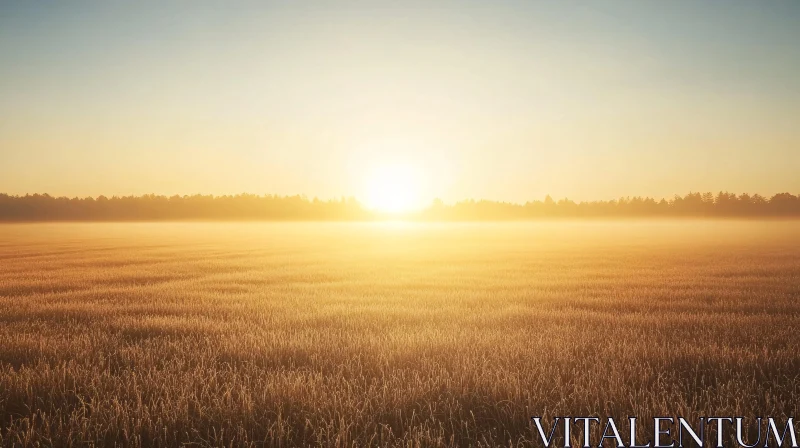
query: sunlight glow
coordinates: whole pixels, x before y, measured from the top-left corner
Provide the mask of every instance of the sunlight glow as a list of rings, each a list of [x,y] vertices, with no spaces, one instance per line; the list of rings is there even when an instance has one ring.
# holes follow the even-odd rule
[[[375,168],[370,174],[367,185],[366,205],[372,209],[388,213],[401,213],[411,211],[420,206],[420,182],[419,173],[410,166],[401,164],[389,164]]]

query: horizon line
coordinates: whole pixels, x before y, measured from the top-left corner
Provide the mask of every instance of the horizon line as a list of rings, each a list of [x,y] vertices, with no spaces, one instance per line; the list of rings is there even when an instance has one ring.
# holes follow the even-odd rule
[[[683,195],[675,193],[671,196],[628,195],[607,199],[574,200],[566,196],[561,197],[547,194],[541,199],[530,199],[523,202],[511,200],[469,197],[453,201],[446,201],[437,196],[426,201],[424,206],[407,211],[409,212],[418,211],[436,205],[450,206],[467,203],[491,203],[515,206],[524,206],[528,204],[544,203],[550,201],[557,203],[562,202],[570,202],[576,204],[585,204],[619,202],[621,200],[652,200],[658,203],[664,201],[668,203],[678,198],[683,199],[687,197],[698,195],[706,199],[710,194],[713,199],[723,195],[728,196],[732,195],[738,199],[745,198],[761,198],[768,200],[777,196],[788,195],[800,198],[800,192],[794,194],[787,190],[771,194],[750,193],[744,192],[740,193],[732,192],[728,190],[712,191],[690,190]],[[219,198],[253,197],[262,198],[285,199],[297,198],[311,202],[335,203],[354,201],[369,210],[364,200],[354,195],[342,195],[325,198],[316,195],[312,196],[304,193],[287,194],[269,193],[256,193],[244,192],[228,194],[201,193],[181,194],[148,193],[138,194],[88,195],[84,196],[74,195],[58,195],[45,192],[39,192],[20,194],[13,194],[0,191],[0,197],[20,198],[40,196],[56,199],[81,200],[92,200],[132,198],[146,198],[150,197],[170,199],[177,198],[182,199],[196,197]]]

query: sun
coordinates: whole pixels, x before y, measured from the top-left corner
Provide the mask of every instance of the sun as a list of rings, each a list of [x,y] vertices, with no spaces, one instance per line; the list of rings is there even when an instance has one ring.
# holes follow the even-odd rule
[[[366,205],[373,210],[389,213],[402,213],[414,210],[420,205],[420,181],[418,173],[411,166],[402,164],[387,164],[373,169],[367,181],[366,190]]]

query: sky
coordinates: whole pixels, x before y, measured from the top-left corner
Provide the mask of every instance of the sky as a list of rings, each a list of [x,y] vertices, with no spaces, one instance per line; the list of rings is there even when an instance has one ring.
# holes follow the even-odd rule
[[[770,194],[800,190],[800,1],[458,1],[262,1],[256,2],[178,1],[0,1],[0,193],[81,196],[147,194],[303,194],[310,197],[368,196],[377,176],[386,171],[415,173],[406,177],[422,202],[438,197],[450,202],[470,198],[523,202],[545,197],[591,200],[634,196],[669,197],[694,191],[725,191]]]

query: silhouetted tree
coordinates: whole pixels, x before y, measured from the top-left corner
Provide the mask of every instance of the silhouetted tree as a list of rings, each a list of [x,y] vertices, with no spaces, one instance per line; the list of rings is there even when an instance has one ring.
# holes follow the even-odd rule
[[[0,194],[0,221],[68,221],[72,220],[99,221],[224,220],[369,220],[382,218],[381,214],[365,210],[354,197],[328,201],[300,196],[253,195],[249,194],[219,196],[201,195],[167,197],[156,195],[86,198],[55,197],[45,194],[18,196]],[[431,220],[507,220],[565,218],[683,217],[752,218],[773,218],[800,217],[800,197],[787,193],[777,194],[768,199],[760,195],[736,194],[721,191],[717,194],[692,192],[682,197],[677,195],[670,200],[645,197],[625,197],[609,201],[574,202],[566,198],[555,201],[548,195],[541,201],[531,201],[521,204],[481,200],[468,200],[449,205],[438,199],[425,210],[404,215],[408,219]]]

